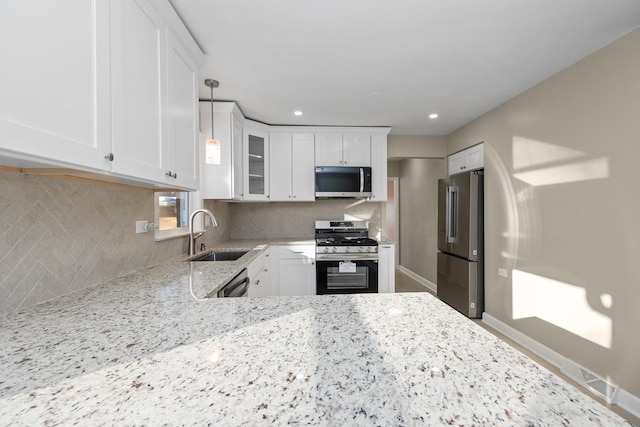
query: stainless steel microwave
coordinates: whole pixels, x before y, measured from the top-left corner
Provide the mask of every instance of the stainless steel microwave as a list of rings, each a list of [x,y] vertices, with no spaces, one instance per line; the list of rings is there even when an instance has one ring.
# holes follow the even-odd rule
[[[315,168],[315,196],[318,198],[361,198],[371,196],[371,167],[327,167],[323,166]]]

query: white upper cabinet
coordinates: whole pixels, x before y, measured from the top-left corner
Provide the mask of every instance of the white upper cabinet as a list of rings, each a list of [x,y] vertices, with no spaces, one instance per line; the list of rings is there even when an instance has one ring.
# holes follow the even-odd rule
[[[291,148],[292,136],[291,132],[271,132],[269,135],[269,144],[271,165],[270,170],[270,201],[290,201],[292,198],[292,152]]]
[[[316,132],[315,157],[316,166],[371,166],[371,141],[369,133],[349,133],[325,132]]]
[[[269,200],[269,146],[268,133],[263,131],[246,125],[243,129],[243,191],[242,198],[245,200]]]
[[[203,56],[167,1],[131,0],[67,0],[61,4],[42,0],[27,2],[18,2],[0,14],[0,24],[6,37],[0,38],[5,66],[0,87],[0,133],[4,136],[0,142],[0,163],[28,168],[35,166],[61,167],[96,173],[98,179],[106,173],[125,182],[147,186],[196,189],[198,184],[196,139],[197,101],[197,64],[203,62]]]
[[[110,162],[103,157],[110,152],[110,104],[109,3],[101,0],[70,0],[63,3],[42,0],[7,4],[0,13],[2,72],[0,84],[0,156],[2,163],[29,167],[29,162],[12,163],[8,158],[17,158],[46,163],[53,161],[59,166],[84,165],[88,168],[99,169],[110,168]]]
[[[193,189],[199,188],[199,176],[197,144],[198,138],[198,69],[197,65],[170,31],[167,35],[167,104],[166,109],[167,139],[163,156],[165,173],[165,178],[167,185]]]
[[[292,140],[292,192],[294,201],[315,201],[315,165],[314,134],[310,133],[294,133]]]
[[[161,17],[147,0],[112,0],[112,79],[113,157],[113,171],[123,175],[144,179],[164,186],[194,190],[198,188],[197,115],[197,65],[169,30]]]
[[[214,102],[214,135],[217,143],[207,146],[207,140],[211,139],[211,102],[200,102],[200,153],[202,174],[201,175],[200,191],[203,199],[240,199],[242,191],[242,122],[244,118],[234,102]]]
[[[218,199],[256,201],[315,201],[315,165],[340,164],[346,157],[353,166],[372,166],[372,201],[385,201],[387,197],[387,136],[390,128],[332,128],[328,130],[297,126],[271,126],[245,119],[236,104],[232,102],[214,102],[214,134],[219,143],[219,152],[216,156],[218,164],[211,164],[207,161],[206,140],[211,138],[211,102],[200,102],[200,151],[202,175],[201,184],[201,194],[204,199]]]
[[[274,132],[269,134],[270,157],[270,201],[315,201],[314,181],[315,177],[314,169],[314,135],[310,133]]]
[[[448,174],[451,175],[484,168],[484,144],[481,143],[448,156]]]
[[[367,133],[345,133],[343,136],[343,166],[371,166],[371,136]]]
[[[122,174],[158,182],[164,181],[166,173],[163,160],[163,140],[166,136],[162,88],[166,87],[166,75],[163,71],[166,47],[165,27],[163,21],[146,0],[113,0],[112,5],[112,78],[113,85],[112,98],[113,135],[113,170]]]
[[[327,133],[316,133],[315,138],[315,164],[318,166],[343,166],[343,146],[342,133],[325,132]]]

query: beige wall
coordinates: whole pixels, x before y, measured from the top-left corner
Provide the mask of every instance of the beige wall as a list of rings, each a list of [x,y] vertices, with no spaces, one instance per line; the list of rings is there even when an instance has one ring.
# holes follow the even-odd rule
[[[437,279],[437,266],[436,262],[437,246],[437,180],[446,176],[445,159],[406,159],[400,161],[399,200],[400,206],[400,219],[399,223],[400,231],[400,256],[399,265],[405,268],[435,284]]]
[[[558,352],[619,385],[636,396],[640,396],[640,340],[637,333],[640,328],[640,191],[640,168],[635,163],[640,154],[640,30],[636,30],[451,134],[447,139],[447,152],[451,153],[482,140],[485,144],[486,312]],[[508,279],[498,275],[499,267],[508,270]]]
[[[55,298],[139,269],[144,268],[187,253],[187,241],[185,237],[155,243],[153,233],[135,234],[135,220],[154,220],[153,191],[146,189],[125,188],[90,182],[81,182],[58,178],[32,176],[16,173],[0,172],[0,314],[29,308],[38,303]],[[216,233],[225,233],[225,227],[207,232],[209,241],[214,242]],[[223,219],[226,215],[224,203],[220,208],[210,205]]]
[[[444,158],[446,155],[446,136],[410,135],[388,135],[388,146],[387,155],[388,159],[394,160],[406,158]]]
[[[387,164],[387,176],[390,177],[399,177],[400,175],[400,161],[398,160],[396,161],[388,161]]]

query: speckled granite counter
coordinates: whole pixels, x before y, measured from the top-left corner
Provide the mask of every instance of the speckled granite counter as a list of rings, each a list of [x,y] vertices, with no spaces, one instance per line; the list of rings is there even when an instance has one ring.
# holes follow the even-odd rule
[[[191,270],[203,263],[184,263],[145,270],[38,307],[35,311],[0,318],[0,425],[66,424],[95,425],[269,425],[296,424],[329,425],[629,425],[621,418],[427,293],[403,294],[216,299],[203,300],[205,285],[193,283]]]

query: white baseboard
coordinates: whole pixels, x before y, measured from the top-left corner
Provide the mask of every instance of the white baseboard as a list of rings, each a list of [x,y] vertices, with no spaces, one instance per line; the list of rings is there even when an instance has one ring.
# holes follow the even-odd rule
[[[605,385],[614,387],[603,392],[593,387],[588,383],[594,379],[598,382],[604,382],[604,380],[573,361],[558,353],[503,322],[485,312],[481,320],[487,325],[521,345],[556,367],[563,373],[582,386],[610,403],[619,406],[636,417],[640,417],[640,398],[622,389],[605,382]]]
[[[423,286],[424,286],[434,293],[437,293],[437,286],[433,283],[426,279],[418,275],[412,271],[402,266],[398,266],[398,270],[404,274],[405,274],[413,279]]]

